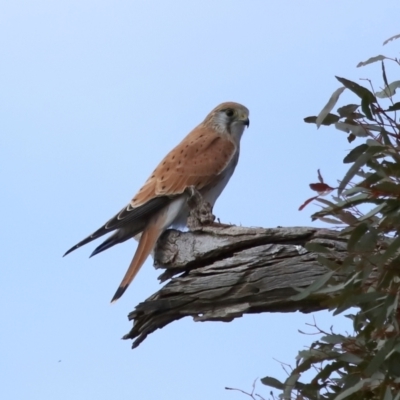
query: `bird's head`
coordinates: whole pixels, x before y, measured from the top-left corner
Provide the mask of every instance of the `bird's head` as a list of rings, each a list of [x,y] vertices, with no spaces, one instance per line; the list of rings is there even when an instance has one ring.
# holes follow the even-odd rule
[[[205,125],[211,127],[221,133],[229,133],[238,143],[246,126],[248,127],[250,123],[249,118],[249,110],[244,106],[238,103],[232,102],[225,102],[216,107],[208,114],[203,123]]]

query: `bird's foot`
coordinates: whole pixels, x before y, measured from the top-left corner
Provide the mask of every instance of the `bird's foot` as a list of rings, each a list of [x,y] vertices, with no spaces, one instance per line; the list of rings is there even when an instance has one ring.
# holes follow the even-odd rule
[[[204,226],[209,226],[214,224],[215,217],[212,213],[212,205],[204,200],[199,192],[194,186],[191,186],[186,189],[186,191],[189,196],[187,202],[190,209],[189,215],[187,221],[187,225],[190,230],[195,230],[199,229]]]

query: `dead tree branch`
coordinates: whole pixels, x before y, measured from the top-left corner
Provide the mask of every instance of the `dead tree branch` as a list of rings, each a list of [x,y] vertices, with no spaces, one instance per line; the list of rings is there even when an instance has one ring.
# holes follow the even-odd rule
[[[333,258],[340,260],[346,256],[346,239],[339,237],[338,231],[305,227],[296,227],[269,229],[261,228],[249,228],[236,226],[224,227],[204,227],[192,232],[167,231],[160,240],[155,251],[155,267],[166,269],[160,277],[160,281],[170,280],[164,287],[136,307],[127,317],[135,323],[130,332],[122,338],[127,339],[134,339],[133,348],[137,347],[149,334],[180,318],[191,316],[196,321],[223,321],[228,322],[247,313],[276,312],[310,312],[326,308],[323,296],[303,299],[295,302],[289,298],[298,292],[294,288],[304,288],[327,271],[318,263],[316,254],[307,251],[304,247],[306,243],[318,243],[329,248],[333,254]]]

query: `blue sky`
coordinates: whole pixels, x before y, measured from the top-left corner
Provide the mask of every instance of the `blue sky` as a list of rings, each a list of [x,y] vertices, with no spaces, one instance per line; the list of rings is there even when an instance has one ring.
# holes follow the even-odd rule
[[[225,385],[249,390],[255,378],[271,375],[284,379],[285,373],[274,359],[291,363],[298,351],[315,338],[298,334],[297,329],[308,330],[304,323],[313,323],[311,314],[266,314],[246,316],[231,323],[196,323],[186,318],[152,334],[138,349],[130,350],[131,342],[119,340],[131,327],[126,314],[160,287],[150,258],[124,296],[114,305],[108,304],[130,261],[136,245],[131,240],[89,260],[94,243],[62,259],[63,252],[96,229],[129,201],[162,157],[220,102],[230,100],[240,102],[250,109],[251,126],[242,139],[241,159],[235,174],[216,205],[215,212],[222,222],[264,227],[314,225],[310,219],[313,205],[299,213],[298,206],[312,194],[307,184],[316,181],[316,171],[320,167],[326,182],[334,184],[346,168],[340,162],[350,147],[343,133],[324,127],[318,130],[302,121],[305,116],[316,115],[339,85],[334,74],[352,79],[380,77],[379,65],[356,70],[356,63],[383,52],[393,56],[398,48],[397,41],[382,48],[382,41],[399,32],[400,2],[387,0],[378,6],[375,1],[227,1],[23,1],[1,2],[0,21],[0,172],[2,187],[1,277],[0,396],[7,399],[76,400],[121,398],[160,399],[241,399],[244,395],[224,390]],[[332,318],[327,312],[316,313],[317,323],[326,328],[333,324],[339,330],[350,329],[343,317]],[[267,397],[269,389],[258,384],[257,391]],[[343,102],[353,98],[344,92]]]

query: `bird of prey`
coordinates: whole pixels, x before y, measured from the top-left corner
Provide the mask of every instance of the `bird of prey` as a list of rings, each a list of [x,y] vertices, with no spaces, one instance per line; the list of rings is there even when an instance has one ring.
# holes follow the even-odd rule
[[[126,273],[111,302],[115,301],[120,298],[130,284],[152,250],[161,234],[169,227],[180,227],[185,226],[189,212],[187,201],[188,195],[186,189],[192,185],[212,207],[231,177],[238,162],[241,137],[245,128],[249,126],[249,110],[243,105],[233,102],[225,102],[213,109],[199,125],[195,128],[171,151],[167,154],[129,204],[100,228],[67,251],[64,256],[82,246],[110,232],[116,231],[94,250],[91,256],[95,255],[117,244],[132,238],[141,233],[137,249]]]

